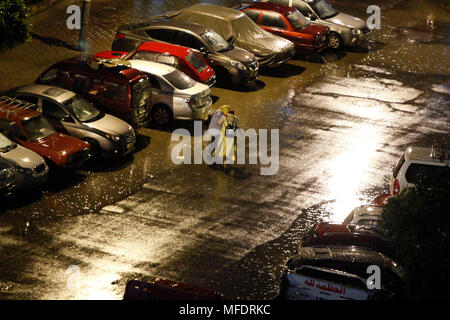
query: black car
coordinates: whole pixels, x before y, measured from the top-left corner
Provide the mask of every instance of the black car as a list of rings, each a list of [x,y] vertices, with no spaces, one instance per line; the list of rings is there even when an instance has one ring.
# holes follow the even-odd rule
[[[148,41],[154,41],[168,43],[190,48],[198,53],[203,55],[210,65],[215,71],[219,78],[229,80],[234,84],[251,84],[256,80],[259,72],[259,64],[255,56],[251,53],[243,49],[235,47],[234,45],[227,42],[218,34],[214,30],[195,23],[189,23],[170,21],[163,19],[157,19],[151,22],[121,26],[116,33],[116,38],[112,45],[112,51],[133,51],[142,43]]]

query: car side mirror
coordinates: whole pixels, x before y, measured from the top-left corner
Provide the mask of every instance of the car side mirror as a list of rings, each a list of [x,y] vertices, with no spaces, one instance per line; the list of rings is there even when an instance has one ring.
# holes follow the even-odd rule
[[[72,122],[74,122],[71,116],[67,115],[65,117],[64,115],[61,119],[61,121],[66,122],[74,123]]]
[[[311,12],[312,13],[308,13],[307,16],[308,18],[312,20],[316,20],[316,15],[315,14]]]

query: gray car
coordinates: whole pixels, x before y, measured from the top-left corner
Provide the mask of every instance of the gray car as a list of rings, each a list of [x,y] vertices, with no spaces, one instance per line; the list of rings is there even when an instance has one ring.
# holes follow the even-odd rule
[[[44,114],[47,119],[57,131],[73,136],[90,143],[92,156],[102,156],[107,157],[122,156],[128,154],[134,150],[136,139],[134,130],[128,123],[113,116],[102,112],[86,100],[76,93],[60,88],[37,84],[22,87],[15,92],[15,98],[33,103],[37,106],[38,110]]]
[[[14,181],[15,181],[16,169],[13,164],[12,164],[8,161],[0,157],[0,197],[5,197],[10,195],[13,191],[15,186]]]
[[[195,23],[187,23],[170,21],[163,19],[159,19],[148,23],[129,25],[123,26],[119,28],[116,35],[116,39],[113,43],[112,50],[119,51],[131,51],[137,47],[140,43],[147,41],[155,41],[169,43],[190,48],[204,56],[220,78],[231,78],[232,84],[252,84],[257,78],[259,70],[259,64],[255,56],[251,53],[243,49],[236,47],[224,40],[221,36],[211,29]]]
[[[27,189],[36,187],[44,183],[47,179],[49,169],[43,158],[36,153],[15,143],[5,136],[0,133],[0,158],[8,161],[16,167],[17,171],[15,177],[15,184],[18,189]]]
[[[262,2],[270,2],[281,5],[293,7],[300,11],[303,15],[312,21],[330,27],[330,32],[328,38],[328,47],[335,49],[339,49],[343,46],[357,46],[362,44],[367,41],[370,35],[370,31],[365,21],[347,14],[339,12],[333,8],[324,0],[262,0]],[[243,1],[245,4],[253,1]]]

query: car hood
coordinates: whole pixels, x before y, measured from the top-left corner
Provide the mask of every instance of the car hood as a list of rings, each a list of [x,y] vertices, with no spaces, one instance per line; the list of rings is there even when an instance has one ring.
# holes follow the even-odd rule
[[[128,136],[132,128],[129,124],[122,120],[109,114],[105,114],[102,118],[93,122],[85,123],[84,124],[89,127],[103,132],[109,134],[115,135]]]
[[[88,143],[73,137],[60,133],[56,133],[52,135],[34,142],[33,140],[32,145],[36,146],[37,149],[35,151],[39,153],[38,150],[42,151],[50,156],[63,156],[76,153],[81,151],[88,147]]]
[[[366,24],[364,20],[349,15],[344,13],[340,13],[332,18],[326,19],[326,21],[343,26],[350,28],[352,28],[361,29],[366,28]]]
[[[254,54],[248,51],[241,48],[235,47],[233,49],[225,52],[220,52],[220,54],[222,54],[231,59],[234,60],[238,61],[242,63],[248,63],[253,62],[256,58]]]
[[[294,49],[294,44],[290,41],[265,31],[266,30],[260,29],[267,34],[258,33],[257,41],[252,36],[248,34],[244,37],[240,37],[236,39],[235,44],[239,47],[244,49],[254,54],[258,58],[265,58],[276,55],[286,53]]]
[[[35,167],[44,163],[44,159],[36,153],[19,145],[18,144],[15,148],[7,152],[0,154],[4,158],[14,163],[20,167],[30,169],[34,169]]]

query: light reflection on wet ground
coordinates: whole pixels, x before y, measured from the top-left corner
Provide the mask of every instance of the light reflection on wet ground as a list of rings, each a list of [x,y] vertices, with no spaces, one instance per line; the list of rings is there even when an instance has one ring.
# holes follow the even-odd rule
[[[384,29],[376,32],[369,52],[326,53],[327,63],[308,62],[299,58],[281,69],[266,71],[260,79],[259,90],[240,92],[224,88],[213,88],[213,94],[219,98],[215,105],[230,104],[235,108],[243,128],[280,128],[280,173],[272,177],[261,177],[257,166],[244,166],[225,172],[202,165],[176,167],[170,161],[170,131],[179,126],[191,129],[190,124],[178,123],[167,131],[151,127],[139,129],[139,151],[125,160],[90,164],[74,177],[60,177],[44,188],[42,195],[26,195],[2,205],[0,213],[0,298],[60,299],[121,298],[126,281],[134,278],[148,280],[159,277],[188,282],[222,291],[230,298],[269,298],[275,294],[282,265],[295,248],[302,234],[316,222],[329,219],[339,221],[355,206],[369,202],[378,193],[387,189],[390,173],[400,153],[411,143],[426,144],[447,141],[450,127],[449,106],[450,71],[448,45],[448,16],[437,13],[435,2],[421,1],[405,10],[403,1],[392,1],[383,13]],[[142,20],[147,15],[181,7],[189,2],[139,1],[121,0],[94,4],[90,38],[91,51],[106,50],[118,25],[131,19]],[[415,14],[425,8],[436,14],[439,27],[431,37],[423,29],[423,17],[415,23],[395,18]],[[64,10],[46,24],[36,24],[36,32],[71,42],[74,36],[68,37],[57,28],[64,20]],[[43,61],[30,67],[30,81],[58,58],[75,54],[49,45],[46,49],[54,61]],[[81,273],[74,291],[67,288],[67,268],[72,265],[79,266]],[[362,17],[364,3],[343,0],[341,6]],[[9,75],[11,85],[23,80]],[[34,49],[37,40],[28,45]]]

